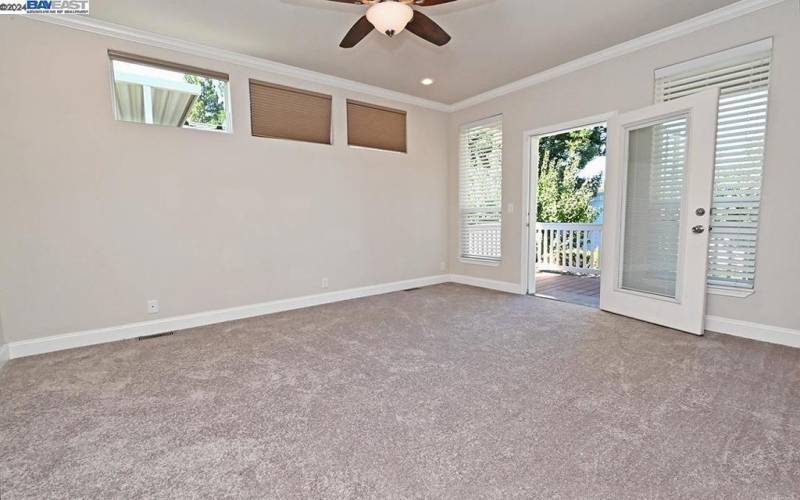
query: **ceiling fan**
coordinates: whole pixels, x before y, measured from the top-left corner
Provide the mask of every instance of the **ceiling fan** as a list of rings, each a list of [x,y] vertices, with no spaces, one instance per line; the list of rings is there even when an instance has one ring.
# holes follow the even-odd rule
[[[418,36],[438,46],[443,46],[452,39],[442,28],[427,16],[416,10],[412,9],[412,5],[420,7],[432,6],[451,2],[456,0],[328,0],[335,2],[369,6],[366,14],[359,19],[348,32],[339,45],[343,48],[352,48],[371,32],[374,28],[390,37],[392,37],[406,29]]]

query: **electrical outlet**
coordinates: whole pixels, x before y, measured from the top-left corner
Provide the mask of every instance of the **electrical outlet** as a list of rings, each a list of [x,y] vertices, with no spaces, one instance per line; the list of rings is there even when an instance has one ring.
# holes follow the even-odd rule
[[[441,261],[440,264],[440,271],[445,271],[446,269],[446,265],[444,261]]]
[[[154,314],[159,313],[160,309],[159,301],[157,300],[148,300],[147,303],[147,310],[149,314]]]
[[[322,278],[321,283],[321,287],[324,289],[328,288],[329,284],[328,278]]]

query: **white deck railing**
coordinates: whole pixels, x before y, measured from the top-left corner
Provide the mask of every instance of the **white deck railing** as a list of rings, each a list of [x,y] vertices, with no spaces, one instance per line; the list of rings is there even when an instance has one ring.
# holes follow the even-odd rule
[[[582,274],[600,274],[600,246],[602,234],[602,224],[544,223],[536,223],[536,270],[542,270],[577,273]]]

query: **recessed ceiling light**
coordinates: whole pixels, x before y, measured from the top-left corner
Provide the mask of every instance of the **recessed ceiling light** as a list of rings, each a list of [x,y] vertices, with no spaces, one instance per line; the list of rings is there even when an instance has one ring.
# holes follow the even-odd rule
[[[431,78],[425,78],[420,81],[420,82],[422,85],[429,86],[433,84],[434,82],[435,81]]]

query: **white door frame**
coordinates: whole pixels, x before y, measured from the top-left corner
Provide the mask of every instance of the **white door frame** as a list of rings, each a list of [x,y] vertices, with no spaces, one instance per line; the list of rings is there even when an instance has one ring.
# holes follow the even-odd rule
[[[521,267],[521,280],[523,293],[530,294],[535,294],[535,265],[531,265],[532,260],[530,253],[531,248],[535,248],[535,226],[538,189],[531,189],[534,183],[538,184],[538,142],[541,137],[592,127],[608,122],[618,112],[609,112],[544,127],[523,131],[523,166],[522,199],[524,204],[521,231],[522,238]]]

